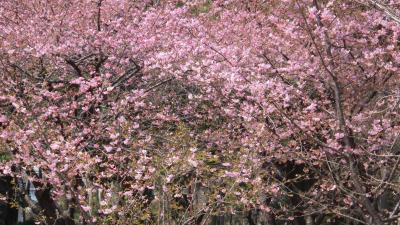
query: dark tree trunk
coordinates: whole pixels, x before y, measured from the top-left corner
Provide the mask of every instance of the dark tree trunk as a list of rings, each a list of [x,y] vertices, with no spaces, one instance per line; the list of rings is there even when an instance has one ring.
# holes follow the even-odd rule
[[[18,212],[16,208],[15,207],[11,207],[10,203],[8,199],[13,199],[14,188],[12,184],[12,177],[6,176],[2,176],[4,177],[0,177],[0,194],[5,197],[7,197],[7,199],[5,200],[0,200],[0,224],[3,225],[12,225],[16,223],[17,221],[18,216]]]

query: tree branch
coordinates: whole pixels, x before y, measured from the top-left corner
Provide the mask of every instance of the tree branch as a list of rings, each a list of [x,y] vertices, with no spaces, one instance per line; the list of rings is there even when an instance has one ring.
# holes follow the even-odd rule
[[[375,0],[369,0],[370,4],[384,13],[388,16],[393,20],[399,24],[400,24],[400,16],[398,15],[391,9],[385,5]]]

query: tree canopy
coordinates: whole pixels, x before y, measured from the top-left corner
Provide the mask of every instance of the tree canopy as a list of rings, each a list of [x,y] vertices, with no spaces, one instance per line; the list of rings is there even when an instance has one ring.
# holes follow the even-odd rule
[[[77,224],[165,224],[207,224],[213,216],[243,213],[247,215],[249,224],[254,224],[254,214],[263,215],[266,224],[390,224],[399,218],[400,108],[399,64],[400,60],[400,4],[395,0],[247,0],[138,1],[132,0],[1,0],[0,6],[0,173],[16,191],[1,192],[0,200],[30,210],[34,220],[40,224],[53,224],[62,220]],[[36,202],[25,186],[35,185]]]

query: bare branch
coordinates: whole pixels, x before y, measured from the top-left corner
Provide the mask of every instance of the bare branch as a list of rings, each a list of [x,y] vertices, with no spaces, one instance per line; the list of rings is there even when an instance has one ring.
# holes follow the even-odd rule
[[[393,20],[399,24],[400,24],[400,16],[395,13],[394,10],[391,9],[387,6],[383,4],[378,1],[374,0],[369,0],[369,1],[373,6],[381,11],[391,18]]]

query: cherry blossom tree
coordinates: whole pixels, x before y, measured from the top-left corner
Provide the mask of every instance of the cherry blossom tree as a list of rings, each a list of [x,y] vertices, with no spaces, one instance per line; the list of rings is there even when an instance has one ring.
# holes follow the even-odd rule
[[[34,220],[40,224],[207,224],[224,215],[241,215],[250,224],[393,224],[400,216],[399,175],[400,94],[399,83],[400,6],[396,1],[300,0],[257,0],[173,1],[91,0],[85,1],[3,0],[0,5],[0,122],[1,172],[17,194],[1,193],[0,199],[30,210]],[[26,186],[36,187],[35,202]]]

